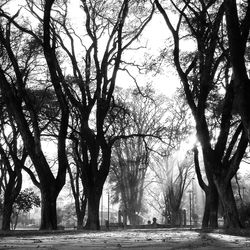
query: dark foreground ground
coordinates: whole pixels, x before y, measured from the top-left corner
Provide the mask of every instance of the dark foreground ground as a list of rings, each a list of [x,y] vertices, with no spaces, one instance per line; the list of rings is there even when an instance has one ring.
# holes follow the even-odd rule
[[[0,231],[0,249],[7,249],[18,250],[23,249],[32,250],[36,249],[49,250],[78,250],[82,249],[87,250],[116,249],[154,250],[184,249],[198,249],[202,250],[225,249],[237,249],[250,250],[250,231],[227,232],[223,230],[206,231],[198,230],[176,229],[143,229],[139,230],[133,229],[128,230],[95,232],[89,231],[63,231],[57,232],[25,231],[21,231],[6,233]]]

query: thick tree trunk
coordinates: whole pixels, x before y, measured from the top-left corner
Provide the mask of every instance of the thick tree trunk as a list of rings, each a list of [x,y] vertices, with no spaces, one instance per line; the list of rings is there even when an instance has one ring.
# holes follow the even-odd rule
[[[225,183],[225,179],[224,178],[220,178],[217,182],[216,180],[216,184],[220,198],[223,207],[224,217],[224,226],[227,228],[242,228],[242,226],[239,218],[238,211],[236,205],[235,199],[233,193],[232,187],[231,185],[231,181],[228,182],[230,183]]]
[[[84,225],[83,224],[83,220],[85,216],[86,215],[80,212],[78,213],[77,214],[77,229],[83,229]]]
[[[129,212],[128,214],[128,218],[131,226],[132,224],[134,227],[137,223],[136,222],[136,217],[135,213],[133,213]]]
[[[131,211],[129,212],[128,213],[128,218],[131,225],[135,226],[140,224],[141,223],[140,216],[135,213],[137,212],[133,211],[133,212]]]
[[[240,90],[236,91],[235,96],[235,102],[237,103],[242,122],[248,138],[249,144],[250,142],[250,113],[249,109],[250,103],[250,81],[249,79],[245,79],[245,81],[241,83],[243,85]],[[237,84],[235,88],[237,89]],[[239,92],[241,93],[236,93]]]
[[[171,216],[171,226],[181,226],[181,211],[179,210],[175,210],[177,211],[172,211]]]
[[[209,192],[208,197],[209,205],[210,209],[209,214],[209,227],[214,228],[218,228],[218,215],[219,199],[217,190],[214,184],[212,185],[210,184]]]
[[[56,192],[54,187],[53,186],[49,186],[45,188],[41,188],[41,219],[40,230],[56,230],[57,228],[57,218],[56,203],[57,197],[59,192]]]
[[[213,228],[217,228],[218,226],[218,212],[219,202],[217,189],[214,183],[213,176],[211,169],[211,166],[209,162],[206,157],[204,157],[204,161],[207,180],[208,180],[208,184],[205,184],[202,178],[201,172],[200,170],[198,152],[197,148],[196,147],[192,150],[194,150],[194,156],[195,168],[199,184],[205,193],[205,206],[202,223],[202,228],[206,228],[210,227]],[[205,152],[207,151],[203,150],[203,156],[206,156]]]
[[[99,188],[97,185],[95,186],[88,187],[87,196],[88,202],[87,200],[88,208],[88,216],[85,228],[89,230],[100,230],[99,212],[100,200],[102,192],[102,188]]]
[[[2,223],[2,230],[7,231],[11,230],[10,229],[11,217],[13,209],[12,209],[14,201],[11,198],[9,201],[5,201],[4,204],[3,208]]]
[[[205,206],[202,223],[202,228],[218,228],[218,213],[219,201],[219,197],[217,189],[211,177],[210,169],[207,167],[206,171],[208,180],[208,184],[204,190],[205,194]]]
[[[219,202],[217,190],[214,188],[209,187],[209,190],[207,194],[206,195],[205,207],[203,217],[202,224],[202,228],[218,228],[218,210]]]

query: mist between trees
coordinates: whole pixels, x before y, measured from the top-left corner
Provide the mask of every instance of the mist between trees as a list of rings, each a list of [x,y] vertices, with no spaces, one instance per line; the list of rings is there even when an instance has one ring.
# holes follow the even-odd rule
[[[219,1],[111,1],[61,1],[47,0],[39,2],[30,0],[23,1],[5,0],[0,3],[0,49],[1,141],[0,147],[1,161],[0,192],[2,208],[2,230],[9,230],[14,204],[22,188],[22,175],[25,171],[39,191],[41,199],[41,218],[39,226],[41,230],[57,229],[57,199],[67,180],[71,187],[71,194],[74,200],[77,228],[100,230],[100,201],[107,176],[112,190],[111,202],[116,203],[131,225],[145,223],[150,204],[166,218],[165,222],[174,226],[180,224],[180,211],[187,206],[184,197],[195,177],[205,196],[201,227],[218,227],[218,216],[224,217],[224,227],[235,228],[247,226],[247,216],[244,210],[249,206],[247,202],[248,185],[244,177],[239,178],[238,172],[242,163],[247,161],[250,135],[250,97],[248,71],[248,46],[250,11],[248,1],[242,1],[239,5],[235,0]],[[157,76],[175,71],[182,85],[171,98],[160,94],[152,87]],[[158,29],[166,32],[166,42],[151,54],[147,46],[150,36],[147,27],[155,20],[153,16],[160,16],[163,21]],[[184,150],[183,146],[195,133],[198,140]],[[191,207],[195,205],[193,192],[189,221],[198,219]],[[45,144],[54,146],[52,155],[41,146]],[[166,88],[176,83],[166,81]],[[193,45],[187,49],[185,43]],[[129,84],[134,87],[125,88]]]

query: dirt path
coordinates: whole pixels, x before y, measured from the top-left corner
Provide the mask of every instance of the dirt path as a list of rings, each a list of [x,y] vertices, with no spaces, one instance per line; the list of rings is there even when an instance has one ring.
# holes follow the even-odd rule
[[[27,250],[39,249],[48,250],[78,250],[82,249],[87,250],[118,249],[152,250],[184,249],[200,249],[204,250],[221,249],[241,249],[245,250],[250,249],[250,236],[234,236],[223,233],[219,231],[206,233],[201,231],[192,231],[180,229],[153,229],[149,230],[131,230],[102,232],[70,232],[46,234],[42,234],[38,233],[22,235],[17,234],[9,236],[0,236],[0,249],[7,249],[18,250],[22,249]]]

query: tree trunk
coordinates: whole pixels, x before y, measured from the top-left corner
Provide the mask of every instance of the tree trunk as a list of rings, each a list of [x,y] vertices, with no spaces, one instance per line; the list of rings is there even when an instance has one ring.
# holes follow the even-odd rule
[[[80,211],[81,212],[77,212],[77,229],[83,229],[84,225],[83,227],[83,220],[85,216],[85,212],[84,214]]]
[[[89,185],[87,192],[88,216],[87,221],[85,227],[85,228],[89,230],[100,230],[99,212],[100,200],[102,192],[102,188],[99,188],[98,185],[93,185],[90,187]]]
[[[216,181],[216,184],[220,198],[223,207],[224,217],[224,226],[227,228],[242,228],[241,222],[240,222],[235,200],[232,189],[231,182],[225,183],[225,178],[220,178],[220,179]]]
[[[136,224],[136,218],[135,213],[129,212],[128,214],[128,218],[131,226],[132,225],[135,226]]]
[[[210,210],[210,204],[208,195],[205,192],[206,197],[205,195],[205,206],[203,215],[202,224],[202,228],[205,229],[203,228],[208,228],[209,226]]]
[[[203,155],[206,174],[208,184],[207,184],[203,181],[200,168],[199,163],[198,151],[196,147],[192,150],[194,151],[194,155],[195,169],[200,187],[202,188],[205,193],[205,206],[202,223],[202,228],[209,228],[207,227],[216,228],[218,227],[218,212],[219,202],[217,189],[214,183],[213,176],[213,175],[211,171],[212,167],[207,159],[204,155],[206,151],[204,149],[203,151]]]
[[[10,229],[11,217],[13,209],[12,209],[14,201],[13,201],[10,199],[9,201],[5,201],[3,207],[2,225],[2,230],[7,231],[11,230]]]
[[[56,192],[54,187],[52,185],[45,188],[43,187],[41,187],[41,219],[40,230],[56,230],[57,228],[57,218],[56,203],[57,197],[59,192]]]
[[[218,215],[219,199],[217,190],[215,185],[214,184],[210,184],[209,188],[208,197],[209,213],[209,222],[208,227],[214,228],[218,228]]]
[[[202,222],[202,228],[218,228],[218,194],[216,190],[214,191],[209,191],[209,194],[206,195],[205,207]]]
[[[9,231],[10,229],[11,220],[11,216],[13,211],[13,205],[15,201],[16,198],[20,192],[22,184],[22,178],[21,171],[22,170],[18,169],[14,171],[10,173],[9,172],[10,177],[8,182],[6,186],[6,189],[4,195],[3,209],[2,224],[2,230]]]
[[[75,200],[75,205],[77,220],[77,229],[83,229],[84,225],[83,227],[83,222],[85,215],[86,211],[87,199],[84,199],[82,202],[81,206],[80,203],[78,200]]]
[[[171,226],[180,226],[181,224],[181,211],[179,210],[174,210],[176,211],[172,211],[171,216]]]
[[[133,211],[129,211],[128,216],[129,221],[131,225],[135,226],[140,224],[141,223],[140,218],[140,216],[135,213],[137,212]]]

